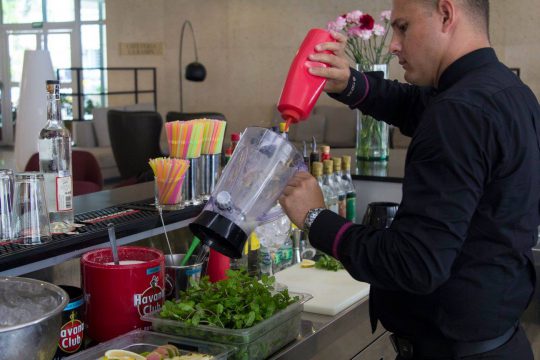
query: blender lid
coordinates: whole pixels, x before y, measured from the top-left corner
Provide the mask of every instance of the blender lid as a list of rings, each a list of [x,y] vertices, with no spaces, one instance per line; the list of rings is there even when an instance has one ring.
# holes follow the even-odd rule
[[[213,211],[205,210],[189,225],[191,232],[200,239],[207,245],[218,252],[231,258],[241,258],[245,243],[248,237],[246,233],[237,225],[227,218]]]

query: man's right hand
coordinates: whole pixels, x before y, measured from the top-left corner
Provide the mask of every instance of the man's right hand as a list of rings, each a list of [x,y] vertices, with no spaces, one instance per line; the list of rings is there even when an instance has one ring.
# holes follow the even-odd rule
[[[311,74],[318,76],[323,77],[328,79],[323,90],[329,93],[341,93],[346,89],[350,75],[350,65],[345,52],[347,41],[346,35],[332,31],[331,34],[337,42],[330,42],[318,44],[315,49],[320,52],[309,55],[309,60],[325,63],[329,67],[311,67],[309,70]],[[321,53],[326,50],[333,52],[333,54]]]

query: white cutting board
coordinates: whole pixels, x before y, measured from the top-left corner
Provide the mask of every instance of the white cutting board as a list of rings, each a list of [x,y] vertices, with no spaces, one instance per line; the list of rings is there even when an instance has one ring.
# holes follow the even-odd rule
[[[299,263],[275,274],[276,282],[287,285],[289,291],[307,293],[314,297],[304,304],[304,311],[309,312],[333,316],[369,294],[369,284],[355,280],[344,269],[337,272],[313,268],[301,268]]]

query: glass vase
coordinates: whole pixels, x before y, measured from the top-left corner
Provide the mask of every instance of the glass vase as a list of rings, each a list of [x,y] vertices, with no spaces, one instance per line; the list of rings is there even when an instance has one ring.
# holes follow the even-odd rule
[[[362,161],[384,161],[388,160],[389,148],[389,128],[388,124],[382,121],[378,121],[374,118],[357,110],[357,121],[356,152],[357,160]],[[388,66],[385,64],[377,64],[370,67],[369,71],[382,71],[384,74],[384,78],[387,78],[388,72],[387,73]],[[363,71],[367,71],[357,64],[356,69]]]

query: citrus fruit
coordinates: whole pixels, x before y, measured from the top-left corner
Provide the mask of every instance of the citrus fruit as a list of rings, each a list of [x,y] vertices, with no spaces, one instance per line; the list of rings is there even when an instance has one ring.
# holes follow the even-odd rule
[[[106,357],[110,360],[145,360],[147,359],[143,356],[136,353],[124,350],[108,350],[105,354]]]
[[[302,260],[300,266],[303,268],[307,268],[314,267],[315,265],[315,261],[307,259],[303,259],[305,260]]]

